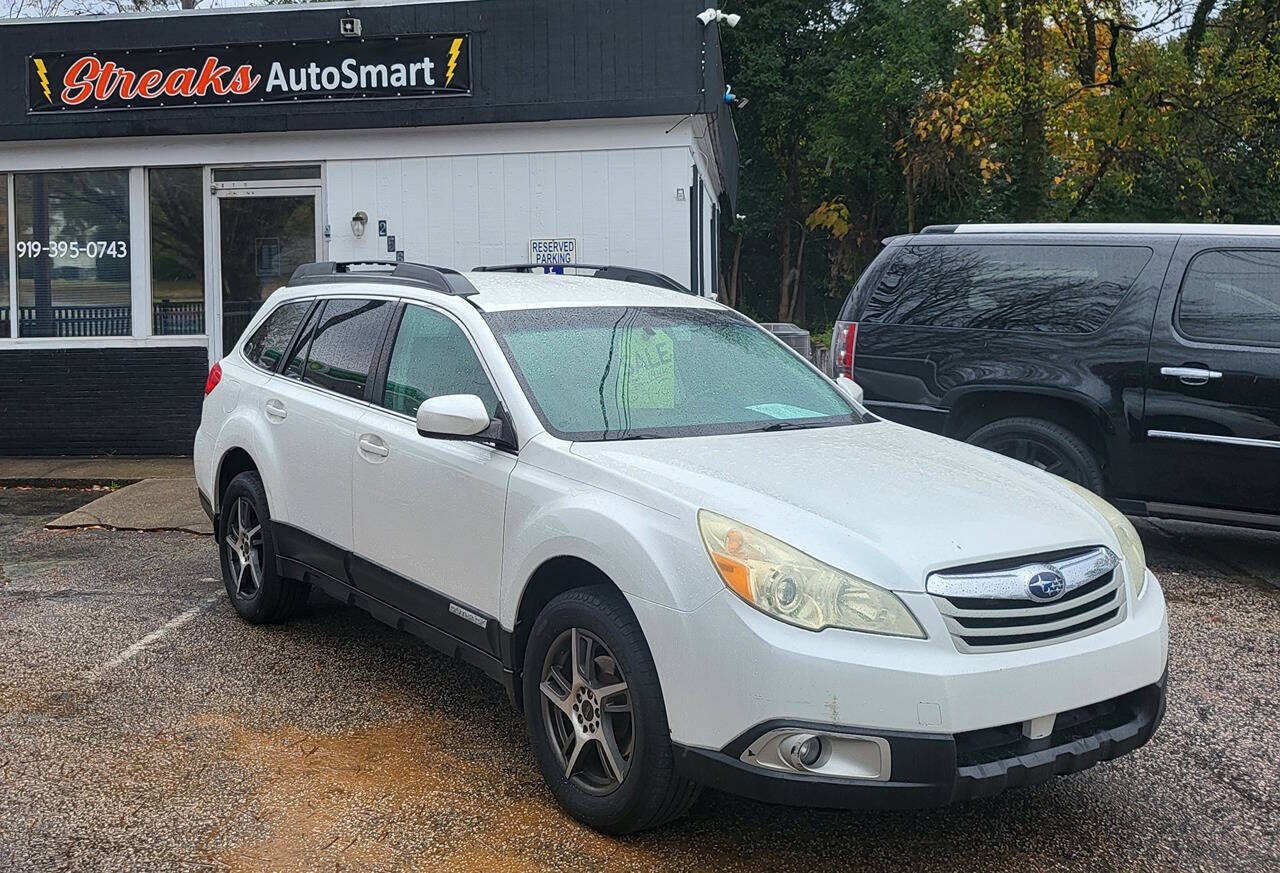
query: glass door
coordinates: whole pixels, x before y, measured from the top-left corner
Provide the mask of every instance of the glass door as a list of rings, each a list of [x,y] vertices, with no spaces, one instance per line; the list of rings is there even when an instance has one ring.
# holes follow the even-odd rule
[[[317,189],[264,188],[216,191],[215,197],[221,316],[219,320],[221,356],[229,352],[265,299],[274,291],[285,284],[298,266],[319,260],[321,244]]]

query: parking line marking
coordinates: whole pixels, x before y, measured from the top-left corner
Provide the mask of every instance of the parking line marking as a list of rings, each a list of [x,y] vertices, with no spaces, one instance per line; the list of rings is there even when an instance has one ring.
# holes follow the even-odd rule
[[[223,598],[223,594],[219,593],[210,597],[193,607],[175,617],[158,629],[143,637],[97,667],[87,672],[85,677],[90,681],[94,681],[137,656],[149,646],[184,626],[215,603]]]

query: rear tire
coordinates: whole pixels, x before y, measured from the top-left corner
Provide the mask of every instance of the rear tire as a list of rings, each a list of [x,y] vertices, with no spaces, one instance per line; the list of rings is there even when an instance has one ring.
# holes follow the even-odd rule
[[[539,614],[531,631],[524,660],[523,695],[528,731],[543,778],[562,808],[571,816],[598,831],[620,836],[656,827],[682,815],[698,797],[699,786],[677,774],[657,671],[637,622],[621,596],[606,586],[572,589],[554,598]]]
[[[277,571],[275,546],[268,503],[262,480],[256,472],[243,472],[233,479],[222,496],[219,527],[219,552],[224,583],[233,606],[242,618],[253,624],[281,622],[297,615],[305,606],[309,592],[308,584],[280,576]]]
[[[1032,417],[1015,417],[995,421],[976,430],[968,437],[967,442],[1015,459],[1067,479],[1100,495],[1104,493],[1105,483],[1101,467],[1093,451],[1086,442],[1068,428],[1054,422]]]

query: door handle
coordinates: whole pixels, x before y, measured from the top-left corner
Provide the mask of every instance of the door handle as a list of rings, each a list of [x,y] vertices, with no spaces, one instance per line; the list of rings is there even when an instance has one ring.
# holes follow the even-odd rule
[[[279,400],[274,398],[267,401],[264,406],[264,414],[271,420],[275,422],[282,422],[287,416],[287,411],[283,403]]]
[[[1221,372],[1202,367],[1187,366],[1175,367],[1174,366],[1162,367],[1160,371],[1162,375],[1178,378],[1181,383],[1191,386],[1198,386],[1206,384],[1209,380],[1222,378],[1223,374]]]
[[[385,443],[377,436],[370,434],[365,434],[360,437],[358,443],[359,449],[363,454],[386,458],[389,454],[389,450]]]

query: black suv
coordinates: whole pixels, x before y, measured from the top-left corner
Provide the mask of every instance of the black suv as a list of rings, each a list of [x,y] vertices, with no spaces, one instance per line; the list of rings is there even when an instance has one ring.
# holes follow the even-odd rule
[[[946,434],[1039,466],[1107,496],[1124,512],[1280,529],[1280,227],[1188,225],[964,225],[930,227],[917,234],[894,237],[853,288],[834,331],[833,372],[861,383],[869,408],[886,418]]]

